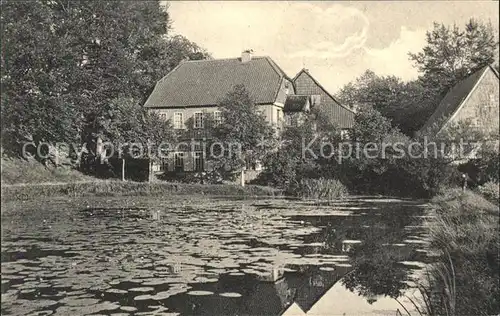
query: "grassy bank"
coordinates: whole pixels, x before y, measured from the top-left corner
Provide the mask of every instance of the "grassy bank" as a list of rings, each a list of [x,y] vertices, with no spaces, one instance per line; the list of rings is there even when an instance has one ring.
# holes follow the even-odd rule
[[[499,266],[499,207],[473,191],[450,190],[432,199],[434,218],[426,223],[429,230],[431,246],[432,250],[440,254],[436,264],[431,267],[427,285],[423,288],[427,299],[425,306],[429,315],[496,315],[500,313]]]
[[[273,196],[280,195],[280,192],[272,188],[252,185],[244,187],[233,185],[211,185],[187,184],[164,182],[156,182],[150,183],[112,180],[106,181],[97,179],[83,174],[69,167],[47,167],[34,160],[29,160],[2,158],[1,162],[2,192],[2,201],[35,199],[41,197],[62,197],[66,196],[73,197],[98,196],[162,196],[176,194],[194,194],[218,196]]]
[[[47,167],[33,159],[23,160],[25,159],[7,158],[1,158],[1,178],[2,184],[17,184],[24,183],[28,184],[41,183],[47,183],[91,181],[98,181],[94,178],[86,175],[69,167],[60,167],[56,168],[52,166]]]
[[[13,200],[26,200],[35,199],[39,197],[50,197],[65,196],[74,197],[97,196],[147,196],[184,195],[194,195],[198,194],[202,195],[225,196],[280,196],[280,191],[267,187],[251,185],[243,187],[235,185],[213,185],[187,184],[158,182],[148,183],[144,182],[100,181],[95,182],[83,183],[48,184],[44,185],[2,186],[2,200],[6,201]]]

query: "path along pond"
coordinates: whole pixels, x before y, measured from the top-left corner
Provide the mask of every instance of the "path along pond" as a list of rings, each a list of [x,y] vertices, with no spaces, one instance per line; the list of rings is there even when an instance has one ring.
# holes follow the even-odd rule
[[[422,224],[426,217],[425,204],[413,201],[379,198],[350,198],[322,206],[300,201],[273,200],[185,199],[140,197],[136,198],[101,198],[88,200],[56,200],[7,203],[2,207],[2,247],[1,251],[2,315],[335,315],[395,315],[398,309],[405,314],[401,304],[411,312],[415,310],[407,298],[418,298],[416,287],[425,265],[433,260],[426,252],[425,231]]]

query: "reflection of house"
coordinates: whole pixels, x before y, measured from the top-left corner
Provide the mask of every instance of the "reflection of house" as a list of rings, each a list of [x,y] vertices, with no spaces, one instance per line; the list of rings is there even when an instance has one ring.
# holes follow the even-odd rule
[[[351,128],[353,121],[353,113],[341,106],[305,71],[301,71],[293,80],[287,76],[279,66],[269,57],[253,57],[251,51],[244,51],[240,58],[190,61],[183,62],[158,82],[145,104],[148,110],[157,112],[161,117],[172,122],[174,128],[186,139],[199,139],[210,136],[196,133],[197,129],[201,131],[208,120],[218,122],[221,118],[221,113],[216,105],[237,85],[244,85],[256,105],[257,111],[261,112],[268,123],[279,127],[284,119],[284,112],[294,103],[294,113],[298,111],[306,112],[311,106],[321,106],[326,110],[334,121],[342,128]],[[167,171],[201,171],[207,168],[199,149],[194,150],[188,149],[178,150],[170,154],[165,164],[158,167]],[[186,133],[189,126],[194,132]],[[301,96],[296,96],[298,90]]]
[[[420,130],[420,134],[431,136],[438,136],[446,130],[459,122],[463,122],[480,132],[488,136],[499,134],[499,75],[492,66],[485,66],[458,83],[450,89],[433,114]]]
[[[385,296],[369,298],[364,297],[355,292],[349,291],[341,282],[336,282],[325,291],[312,305],[305,309],[296,301],[284,311],[280,316],[295,316],[318,315],[398,315],[396,312],[402,309],[401,305],[394,299],[389,296]],[[416,299],[420,298],[418,289],[408,289],[403,292],[409,297],[403,296],[398,299],[401,304],[413,315],[417,315],[418,311],[408,298]]]

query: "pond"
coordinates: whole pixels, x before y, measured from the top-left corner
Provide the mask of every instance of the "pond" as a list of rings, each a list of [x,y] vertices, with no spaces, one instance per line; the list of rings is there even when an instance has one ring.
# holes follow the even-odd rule
[[[102,198],[89,200],[54,200],[6,204],[2,211],[2,315],[286,315],[396,315],[396,311],[415,311],[408,298],[416,297],[415,282],[421,277],[424,265],[432,260],[426,250],[425,232],[421,226],[426,213],[424,204],[414,201],[374,198],[350,198],[327,205],[317,205],[301,201],[274,200],[186,199],[137,197],[133,198]]]

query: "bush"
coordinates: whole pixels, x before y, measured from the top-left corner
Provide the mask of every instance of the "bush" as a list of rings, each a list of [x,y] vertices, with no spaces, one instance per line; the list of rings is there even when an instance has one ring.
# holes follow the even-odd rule
[[[301,179],[293,195],[308,199],[321,200],[325,200],[330,201],[334,199],[343,197],[347,195],[347,190],[345,186],[339,181],[334,179],[326,179],[322,178],[318,179]]]
[[[497,204],[500,200],[499,183],[497,182],[489,181],[478,187],[478,192],[484,196],[487,199]]]
[[[498,207],[472,191],[449,190],[433,199],[434,216],[426,225],[429,231],[430,245],[433,251],[439,254],[434,265],[430,268],[429,289],[425,291],[428,295],[433,309],[433,315],[497,315],[500,311],[500,305],[499,274],[498,267],[500,263],[498,254],[499,250]]]
[[[481,153],[481,158],[471,160],[468,162],[459,166],[459,170],[463,172],[468,174],[471,180],[470,186],[474,187],[485,183],[491,181],[499,183],[500,170],[499,153],[493,150],[486,150]]]

